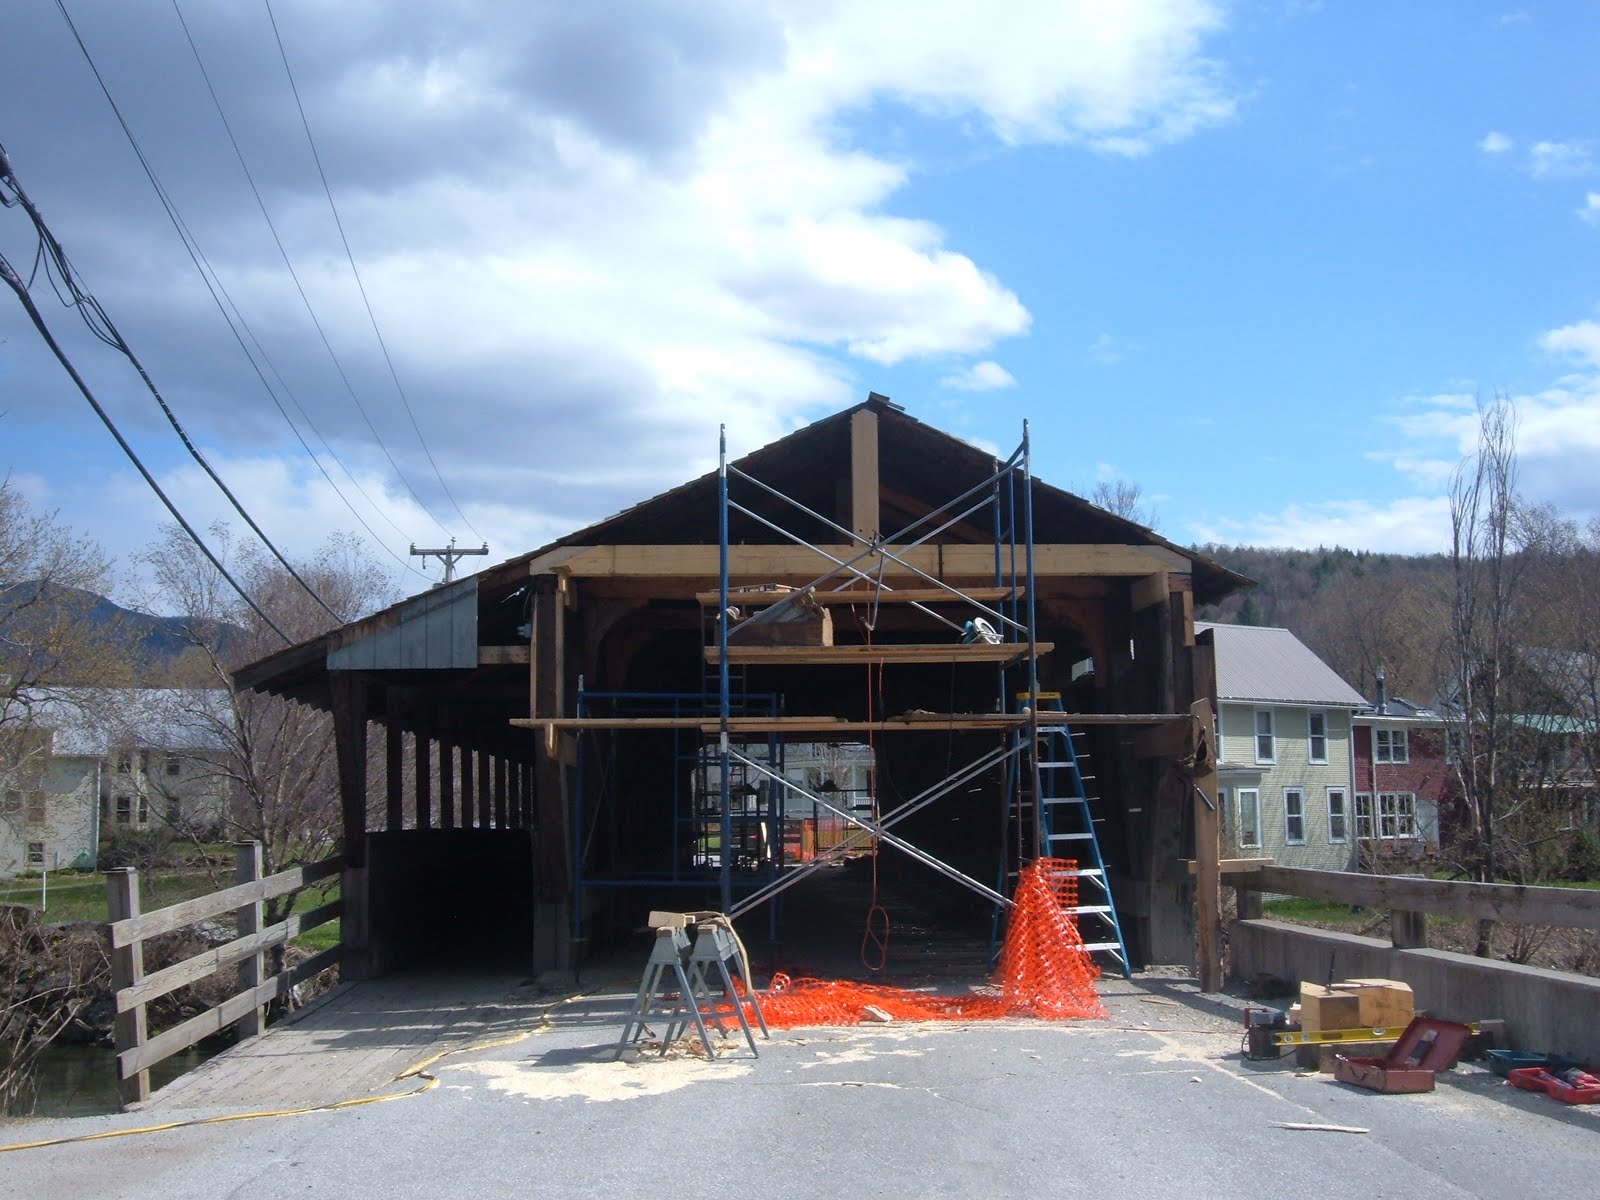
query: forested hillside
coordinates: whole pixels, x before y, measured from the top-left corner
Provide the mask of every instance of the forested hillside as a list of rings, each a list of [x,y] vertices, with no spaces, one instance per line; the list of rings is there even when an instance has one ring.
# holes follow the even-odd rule
[[[1331,548],[1307,550],[1204,545],[1198,551],[1257,582],[1256,587],[1196,613],[1199,619],[1244,624],[1279,626],[1292,630],[1353,686],[1369,697],[1375,693],[1375,677],[1380,666],[1386,673],[1390,693],[1426,703],[1441,689],[1449,672],[1444,653],[1449,622],[1451,575],[1450,561],[1443,555],[1415,557]]]

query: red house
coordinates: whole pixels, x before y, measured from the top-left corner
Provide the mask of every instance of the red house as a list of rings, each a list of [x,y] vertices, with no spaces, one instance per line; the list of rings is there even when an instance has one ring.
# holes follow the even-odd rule
[[[1377,702],[1352,716],[1355,834],[1365,860],[1399,857],[1419,861],[1439,846],[1440,812],[1453,788],[1454,772],[1447,759],[1445,719],[1438,712],[1389,695],[1380,675]]]

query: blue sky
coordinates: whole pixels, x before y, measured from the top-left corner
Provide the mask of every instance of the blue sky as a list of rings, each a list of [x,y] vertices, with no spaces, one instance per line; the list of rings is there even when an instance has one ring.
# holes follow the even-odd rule
[[[322,462],[310,461],[214,308],[54,6],[39,1],[0,10],[0,138],[23,185],[218,469],[276,539],[306,555],[332,530],[373,531],[398,573],[407,546],[456,536],[509,557],[710,467],[720,421],[743,450],[877,391],[958,435],[1009,449],[1028,418],[1040,475],[1084,494],[1105,478],[1138,482],[1163,534],[1175,540],[1429,552],[1446,544],[1448,472],[1472,446],[1475,400],[1503,393],[1517,402],[1524,493],[1580,521],[1600,516],[1600,75],[1600,11],[1580,4],[1143,2],[1097,3],[724,2],[327,5],[277,0],[272,7],[349,241],[417,427],[413,429],[355,289],[263,5],[179,2],[268,212],[366,416],[340,381],[261,217],[175,15],[165,7],[68,0],[67,8],[167,190],[283,382],[273,387]],[[0,464],[29,496],[125,556],[151,540],[162,515],[5,292],[0,296]],[[227,515],[125,367],[36,289],[77,363],[196,524]],[[26,271],[34,242],[20,210],[0,210],[0,252]]]

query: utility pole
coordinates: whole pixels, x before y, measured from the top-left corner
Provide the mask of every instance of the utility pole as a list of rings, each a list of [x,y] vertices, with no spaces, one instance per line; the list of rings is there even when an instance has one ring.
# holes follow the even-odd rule
[[[437,556],[444,566],[444,579],[432,586],[441,587],[449,584],[455,580],[455,565],[462,558],[468,556],[487,555],[488,551],[487,543],[476,549],[456,547],[456,539],[452,538],[448,547],[418,549],[413,542],[410,547],[410,555],[425,558]]]

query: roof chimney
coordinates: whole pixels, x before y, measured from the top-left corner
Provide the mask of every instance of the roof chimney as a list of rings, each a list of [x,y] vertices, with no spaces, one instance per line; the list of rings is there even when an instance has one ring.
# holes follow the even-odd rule
[[[1376,707],[1376,713],[1383,714],[1387,713],[1388,699],[1385,670],[1380,666],[1376,673],[1377,700]]]

